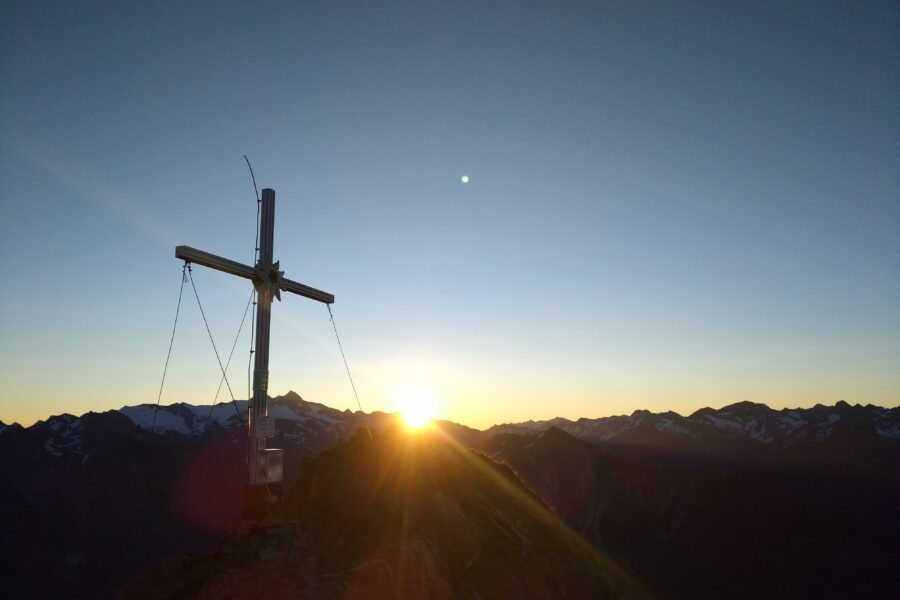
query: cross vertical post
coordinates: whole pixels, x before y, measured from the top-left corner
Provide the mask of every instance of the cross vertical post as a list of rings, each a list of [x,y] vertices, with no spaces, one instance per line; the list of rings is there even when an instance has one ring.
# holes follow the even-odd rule
[[[256,332],[253,381],[253,394],[248,415],[250,433],[249,486],[258,486],[267,484],[264,459],[266,446],[265,420],[268,416],[267,396],[271,308],[273,297],[273,289],[254,280],[258,293],[257,297]],[[262,193],[261,205],[259,258],[255,271],[265,279],[265,275],[271,272],[273,265],[275,193],[272,189],[265,188]]]

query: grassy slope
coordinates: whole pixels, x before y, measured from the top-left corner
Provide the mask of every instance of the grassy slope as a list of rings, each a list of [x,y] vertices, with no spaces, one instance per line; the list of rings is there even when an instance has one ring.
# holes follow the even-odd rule
[[[363,434],[305,462],[299,481],[256,531],[230,535],[214,555],[197,559],[173,557],[124,589],[122,598],[180,597],[225,598],[243,597],[294,598],[593,598],[648,597],[647,590],[619,566],[562,525],[540,498],[529,491],[507,467],[459,446],[435,432],[410,435],[396,429],[373,439]]]

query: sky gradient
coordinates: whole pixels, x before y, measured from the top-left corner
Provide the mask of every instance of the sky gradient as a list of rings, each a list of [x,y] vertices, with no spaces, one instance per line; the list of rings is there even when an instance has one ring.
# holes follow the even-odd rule
[[[834,402],[900,404],[900,12],[890,2],[302,2],[267,3],[13,2],[0,5],[0,278],[0,421],[28,423],[64,412],[76,414],[156,401],[182,272],[173,247],[183,243],[249,264],[253,255],[256,202],[243,154],[250,156],[260,186],[276,189],[275,255],[288,277],[336,294],[334,313],[365,410],[390,410],[398,390],[419,384],[435,390],[444,417],[476,427],[526,419],[594,417],[644,410],[681,412],[750,399],[776,408]],[[356,408],[324,305],[287,294],[273,310],[270,394],[292,391],[337,408]],[[215,395],[218,368],[193,297],[187,289],[162,402],[210,403]],[[250,291],[248,282],[196,266],[193,274],[220,352],[228,353]],[[245,398],[249,329],[243,330],[229,374],[239,398]]]

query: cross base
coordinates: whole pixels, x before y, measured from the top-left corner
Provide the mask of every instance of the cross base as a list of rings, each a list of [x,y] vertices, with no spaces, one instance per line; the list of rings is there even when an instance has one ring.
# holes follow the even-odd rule
[[[248,521],[258,521],[268,513],[277,502],[281,495],[281,483],[275,484],[245,485],[244,488],[241,519]]]

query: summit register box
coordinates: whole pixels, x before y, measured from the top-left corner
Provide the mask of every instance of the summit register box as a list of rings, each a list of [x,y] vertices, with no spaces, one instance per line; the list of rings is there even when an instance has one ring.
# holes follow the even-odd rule
[[[281,483],[283,479],[284,451],[281,449],[263,449],[258,455],[259,465],[259,472],[263,475],[265,483]]]

